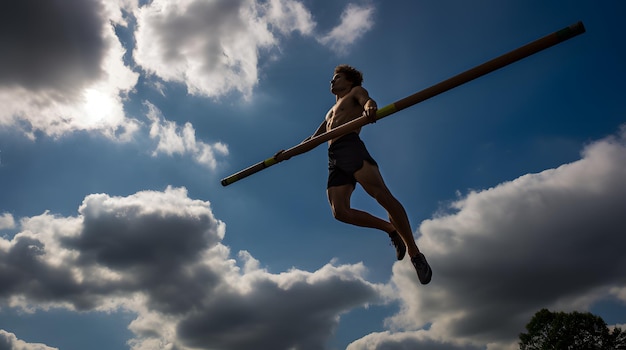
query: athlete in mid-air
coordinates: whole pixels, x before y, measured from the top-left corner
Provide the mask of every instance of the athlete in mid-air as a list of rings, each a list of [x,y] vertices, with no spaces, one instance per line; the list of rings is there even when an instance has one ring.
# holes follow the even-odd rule
[[[396,249],[397,259],[401,261],[408,252],[421,284],[430,283],[432,271],[424,255],[419,251],[412,234],[412,230],[404,207],[392,194],[384,182],[376,162],[371,156],[359,136],[360,129],[329,141],[328,155],[329,159],[329,174],[327,186],[327,195],[333,214],[336,219],[353,225],[378,229],[387,233]],[[366,89],[361,86],[363,79],[361,72],[348,65],[340,65],[335,68],[330,87],[331,92],[336,96],[336,102],[326,115],[325,119],[315,133],[305,141],[351,121],[364,115],[372,122],[376,121],[377,104],[369,95]],[[388,212],[389,222],[364,211],[351,208],[350,201],[357,182],[364,190],[380,204]],[[281,150],[274,156],[278,162],[286,159]]]

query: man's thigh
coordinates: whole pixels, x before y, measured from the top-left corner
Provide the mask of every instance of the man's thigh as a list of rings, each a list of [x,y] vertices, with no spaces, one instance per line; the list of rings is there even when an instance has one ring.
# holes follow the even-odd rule
[[[359,184],[362,186],[365,191],[371,195],[381,194],[381,191],[388,192],[388,190],[380,173],[378,166],[372,164],[366,161],[364,161],[361,169],[357,170],[354,174],[354,176]]]
[[[350,184],[345,184],[347,185],[334,186],[327,188],[327,194],[330,205],[333,210],[337,209],[346,208],[350,208],[350,198],[353,192],[355,187]]]

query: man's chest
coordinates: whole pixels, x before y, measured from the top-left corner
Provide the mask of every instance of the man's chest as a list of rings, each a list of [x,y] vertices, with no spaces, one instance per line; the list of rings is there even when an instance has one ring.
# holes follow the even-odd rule
[[[330,114],[332,121],[342,121],[354,119],[360,115],[362,111],[362,106],[359,105],[354,98],[349,98],[347,96],[338,100],[332,108]]]

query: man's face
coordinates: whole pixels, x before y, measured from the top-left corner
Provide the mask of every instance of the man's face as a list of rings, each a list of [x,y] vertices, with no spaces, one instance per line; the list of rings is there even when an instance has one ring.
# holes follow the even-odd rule
[[[331,86],[330,87],[333,94],[337,95],[337,94],[350,89],[352,88],[352,82],[346,79],[345,75],[342,73],[336,73],[330,82]]]

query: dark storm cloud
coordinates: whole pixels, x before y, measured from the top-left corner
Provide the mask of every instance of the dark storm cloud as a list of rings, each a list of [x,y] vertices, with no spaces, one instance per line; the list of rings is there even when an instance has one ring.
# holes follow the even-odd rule
[[[79,236],[67,238],[63,240],[66,247],[80,251],[81,256],[79,260],[87,264],[99,264],[120,271],[142,267],[165,269],[195,261],[200,253],[218,243],[216,221],[206,213],[204,215],[190,216],[164,212],[143,212],[143,203],[131,203],[123,204],[113,207],[103,208],[99,211],[91,210],[84,210],[83,230]],[[100,204],[102,196],[94,195],[87,199],[84,207]]]
[[[125,64],[123,58],[125,49],[116,34],[116,26],[127,26],[122,13],[130,10],[131,3],[97,0],[24,0],[20,1],[4,1],[0,7],[0,103],[3,107],[0,111],[0,126],[15,129],[34,140],[39,132],[49,136],[58,137],[78,130],[99,132],[112,140],[129,141],[139,128],[139,123],[133,118],[126,117],[123,106],[124,98],[137,82],[138,74]]]
[[[96,306],[95,298],[96,290],[85,293],[89,289],[84,286],[80,286],[67,268],[51,266],[40,258],[45,252],[45,247],[42,242],[34,238],[18,235],[9,250],[4,254],[0,254],[0,299],[7,299],[15,295],[25,295],[34,302],[40,302],[45,303],[62,301],[63,302],[70,301],[76,309],[88,309]]]
[[[150,307],[163,312],[175,314],[182,313],[195,305],[202,296],[220,283],[220,276],[208,266],[199,265],[202,253],[216,246],[221,239],[219,224],[205,204],[197,204],[185,198],[186,191],[168,189],[165,194],[154,192],[144,192],[128,198],[112,198],[106,195],[91,195],[85,199],[80,211],[83,216],[82,229],[79,235],[62,238],[63,247],[80,252],[76,263],[86,266],[100,266],[125,276],[125,290],[142,291],[146,293]],[[163,203],[164,199],[171,203]]]
[[[50,90],[60,92],[71,91],[97,79],[102,75],[101,64],[107,45],[102,35],[105,17],[101,15],[103,5],[97,0],[22,0],[18,1],[4,1],[0,8],[0,82],[0,86],[11,87],[21,87],[31,91]]]
[[[238,350],[258,348],[259,344],[268,349],[322,349],[339,320],[338,315],[349,310],[377,299],[378,291],[372,286],[359,279],[345,279],[333,273],[320,277],[314,284],[309,280],[302,279],[294,281],[287,287],[282,287],[275,281],[266,278],[255,281],[250,287],[250,293],[240,293],[236,291],[227,291],[216,296],[199,312],[182,321],[178,327],[178,335],[184,343],[193,347]]]
[[[198,266],[200,252],[216,245],[219,240],[218,223],[213,217],[209,209],[184,198],[187,192],[172,190],[162,194],[146,192],[126,198],[119,198],[102,195],[89,195],[80,210],[83,215],[77,224],[69,224],[48,214],[26,220],[23,225],[28,229],[16,235],[10,242],[4,241],[5,250],[0,250],[0,296],[5,300],[16,295],[22,295],[32,302],[70,304],[76,309],[87,310],[101,306],[103,298],[119,297],[127,293],[142,292],[148,296],[148,303],[155,309],[170,313],[181,313],[193,306],[194,302],[219,282],[219,275],[208,266]],[[159,200],[180,204],[180,208],[167,203],[152,203]]]
[[[8,305],[32,309],[54,306],[82,310],[112,310],[123,308],[137,313],[138,317],[129,326],[136,336],[132,341],[137,349],[174,348],[185,349],[187,345],[199,348],[252,349],[261,344],[270,348],[318,349],[323,347],[337,325],[341,314],[354,308],[382,301],[383,287],[368,282],[362,278],[365,270],[362,264],[336,266],[329,264],[312,273],[294,269],[277,275],[259,268],[259,262],[246,252],[239,253],[244,266],[240,269],[229,255],[229,249],[221,244],[225,226],[213,216],[208,202],[190,199],[185,189],[168,187],[164,192],[144,191],[125,197],[96,194],[87,196],[80,207],[78,217],[66,218],[45,213],[39,216],[20,219],[20,233],[11,239],[0,238],[0,306]]]

